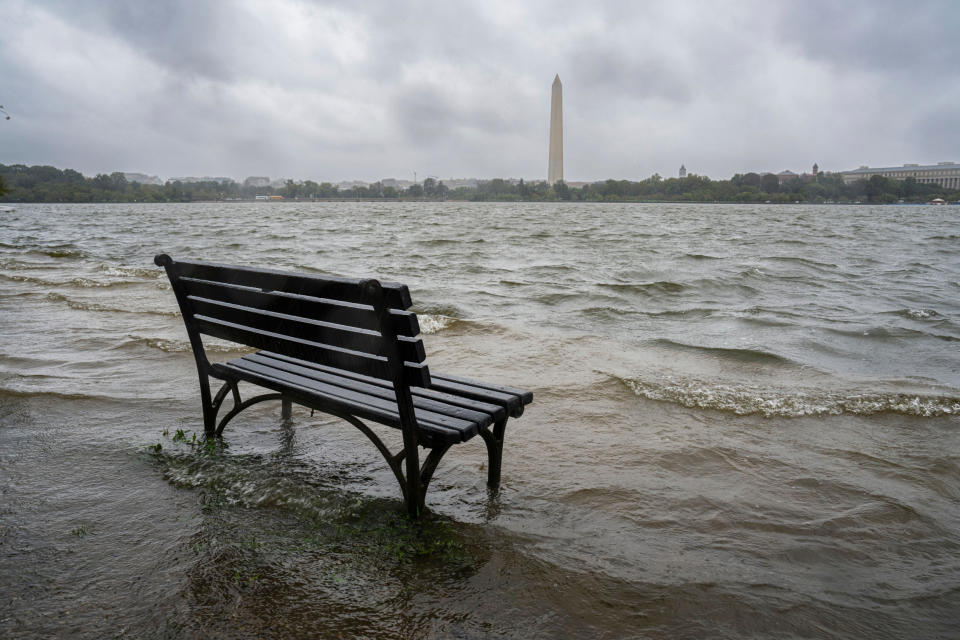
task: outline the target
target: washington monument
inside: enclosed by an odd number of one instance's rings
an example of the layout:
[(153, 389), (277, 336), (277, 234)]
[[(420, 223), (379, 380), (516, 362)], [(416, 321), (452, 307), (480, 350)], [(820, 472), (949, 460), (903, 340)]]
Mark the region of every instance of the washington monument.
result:
[(551, 185), (563, 180), (563, 138), (562, 115), (562, 85), (558, 73), (552, 85), (549, 150), (547, 182)]

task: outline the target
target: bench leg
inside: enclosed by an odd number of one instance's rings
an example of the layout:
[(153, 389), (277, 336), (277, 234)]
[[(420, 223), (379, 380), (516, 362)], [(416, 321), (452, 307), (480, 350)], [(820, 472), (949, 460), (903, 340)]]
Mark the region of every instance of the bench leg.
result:
[(444, 444), (432, 448), (429, 453), (420, 470), (420, 509), (422, 512), (425, 508), (425, 497), (429, 484), (438, 465), (443, 456), (450, 448), (451, 444)]
[(284, 397), (281, 404), (281, 418), (284, 420), (289, 420), (292, 415), (292, 401)]
[(211, 396), (209, 377), (203, 372), (198, 370), (199, 375), (201, 400), (204, 424), (205, 437), (214, 437), (216, 434), (216, 417), (225, 392), (224, 388), (218, 393), (215, 400)]
[(483, 439), (487, 448), (488, 456), (488, 486), (492, 488), (496, 488), (500, 485), (501, 471), (502, 453), (507, 417), (496, 423), (493, 428), (492, 432), (487, 429), (481, 429), (479, 433)]

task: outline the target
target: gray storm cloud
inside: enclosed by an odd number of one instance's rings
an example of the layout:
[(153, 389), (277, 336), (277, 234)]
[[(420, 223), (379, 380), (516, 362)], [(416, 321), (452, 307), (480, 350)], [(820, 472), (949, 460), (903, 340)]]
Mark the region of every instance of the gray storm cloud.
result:
[(654, 172), (672, 176), (682, 162), (693, 172), (723, 179), (738, 171), (805, 169), (815, 161), (824, 169), (957, 159), (960, 132), (956, 26), (960, 23), (960, 2), (934, 2), (672, 3), (668, 2), (524, 3), (241, 1), (131, 3), (118, 0), (85, 2), (8, 0), (0, 27), (0, 101), (14, 117), (0, 124), (0, 163), (52, 164), (92, 173), (120, 170), (172, 175), (264, 175), (331, 180), (419, 175), (544, 178), (551, 81), (558, 72), (564, 83), (566, 176), (570, 179), (643, 178)]

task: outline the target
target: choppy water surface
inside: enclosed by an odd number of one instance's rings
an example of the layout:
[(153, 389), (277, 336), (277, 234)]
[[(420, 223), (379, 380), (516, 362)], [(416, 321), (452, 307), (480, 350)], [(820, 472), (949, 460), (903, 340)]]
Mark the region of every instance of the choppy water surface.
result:
[[(956, 638), (960, 623), (960, 215), (957, 207), (851, 207), (695, 205), (266, 203), (174, 205), (23, 205), (0, 220), (0, 630), (3, 637), (251, 637)], [(422, 528), (404, 521), (393, 476), (362, 434), (330, 417), (295, 409), (292, 423), (281, 423), (278, 407), (263, 405), (235, 420), (216, 449), (191, 441), (202, 428), (194, 365), (172, 294), (151, 257), (162, 250), (174, 256), (400, 281), (409, 284), (423, 324), (431, 368), (531, 388), (536, 402), (508, 426), (503, 487), (493, 496), (485, 490), (484, 451), (479, 439), (448, 453), (427, 496), (432, 512)]]

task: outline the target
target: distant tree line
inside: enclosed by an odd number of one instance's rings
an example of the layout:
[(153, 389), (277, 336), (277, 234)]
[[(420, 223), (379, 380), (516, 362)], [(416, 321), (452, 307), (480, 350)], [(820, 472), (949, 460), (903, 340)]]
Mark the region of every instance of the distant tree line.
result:
[(329, 182), (287, 180), (280, 188), (246, 186), (233, 181), (182, 182), (173, 180), (160, 185), (127, 181), (123, 173), (99, 174), (91, 178), (70, 169), (62, 170), (49, 166), (0, 165), (0, 201), (13, 202), (179, 202), (233, 200), (251, 200), (258, 196), (281, 196), (286, 199), (308, 200), (329, 198), (463, 200), (483, 201), (629, 201), (781, 203), (867, 202), (871, 203), (924, 202), (936, 197), (960, 201), (960, 190), (948, 190), (936, 184), (919, 183), (911, 177), (901, 181), (878, 176), (845, 185), (840, 173), (822, 173), (780, 183), (775, 174), (739, 173), (728, 180), (715, 180), (694, 174), (683, 178), (663, 178), (656, 174), (642, 181), (609, 180), (572, 187), (563, 182), (551, 186), (544, 181), (525, 182), (496, 179), (481, 182), (475, 187), (451, 188), (432, 177), (406, 188), (386, 187), (381, 182), (341, 189)]

